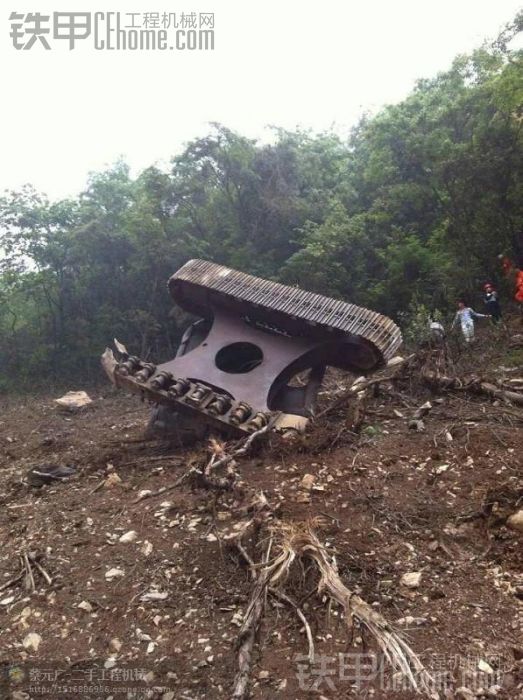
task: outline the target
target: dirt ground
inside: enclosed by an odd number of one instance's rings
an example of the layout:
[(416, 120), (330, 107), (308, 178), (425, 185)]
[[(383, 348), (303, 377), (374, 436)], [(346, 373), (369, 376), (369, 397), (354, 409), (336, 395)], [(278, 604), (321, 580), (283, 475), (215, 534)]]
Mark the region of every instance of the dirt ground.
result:
[[(235, 494), (215, 494), (186, 482), (162, 494), (138, 500), (139, 491), (170, 487), (190, 466), (205, 457), (205, 444), (189, 449), (143, 438), (149, 407), (109, 389), (90, 393), (94, 403), (81, 414), (60, 414), (51, 397), (0, 399), (0, 663), (4, 671), (0, 697), (118, 697), (126, 686), (133, 697), (163, 697), (169, 699), (229, 698), (237, 666), (236, 637), (254, 585), (247, 565), (223, 538), (245, 516)], [(319, 422), (310, 433), (291, 442), (273, 435), (237, 465), (244, 481), (278, 505), (278, 518), (292, 522), (314, 521), (321, 540), (335, 560), (342, 580), (399, 629), (425, 664), (441, 680), (444, 697), (523, 698), (523, 535), (506, 527), (506, 517), (522, 506), (523, 409), (462, 393), (433, 394), (408, 377), (392, 388), (384, 386), (369, 401), (359, 435), (351, 434), (345, 406)], [(308, 649), (303, 623), (292, 607), (270, 595), (255, 648), (250, 688), (252, 698), (411, 698), (414, 692), (396, 687), (388, 665), (377, 667), (372, 639), (357, 626), (349, 636), (337, 607), (316, 593), (318, 577), (311, 565), (295, 566), (284, 590), (298, 602), (312, 629), (316, 655), (313, 666), (303, 661)], [(25, 482), (28, 469), (50, 464), (73, 465), (77, 472), (67, 481), (36, 488)], [(492, 379), (523, 374), (518, 364), (503, 368), (503, 354), (493, 356), (488, 338), (481, 351), (489, 358), (483, 369)], [(408, 428), (414, 410), (428, 399), (433, 404), (422, 432)], [(322, 396), (323, 407), (353, 378), (335, 375)], [(300, 482), (306, 473), (316, 477), (310, 503), (299, 502)], [(12, 582), (24, 569), (24, 553), (31, 560), (35, 591), (26, 576)], [(404, 573), (422, 573), (418, 587), (410, 588), (400, 582)], [(262, 543), (249, 554), (258, 562), (267, 544)]]

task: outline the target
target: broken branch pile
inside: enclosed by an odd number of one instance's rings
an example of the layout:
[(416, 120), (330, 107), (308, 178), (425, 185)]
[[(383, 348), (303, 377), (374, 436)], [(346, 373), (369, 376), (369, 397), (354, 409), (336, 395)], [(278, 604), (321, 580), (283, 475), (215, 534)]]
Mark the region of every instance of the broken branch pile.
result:
[(481, 394), (493, 398), (501, 399), (508, 402), (523, 406), (523, 393), (512, 389), (501, 388), (489, 382), (485, 382), (477, 376), (471, 375), (463, 378), (451, 377), (429, 370), (425, 370), (422, 376), (425, 383), (433, 389), (440, 390), (448, 390), (469, 392), (475, 394)]

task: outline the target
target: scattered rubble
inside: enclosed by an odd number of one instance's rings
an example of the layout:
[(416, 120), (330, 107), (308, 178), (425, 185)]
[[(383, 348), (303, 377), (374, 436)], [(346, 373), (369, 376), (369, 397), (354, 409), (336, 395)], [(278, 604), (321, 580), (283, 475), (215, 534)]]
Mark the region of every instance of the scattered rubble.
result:
[[(240, 673), (240, 690), (259, 700), (270, 697), (292, 700), (301, 696), (294, 657), (318, 659), (380, 648), (356, 613), (348, 615), (333, 593), (349, 589), (351, 604), (367, 601), (366, 614), (378, 613), (432, 672), (443, 657), (467, 662), (471, 676), (458, 669), (450, 680), (449, 697), (511, 697), (520, 695), (523, 576), (520, 532), (512, 526), (521, 516), (521, 414), (514, 402), (452, 387), (442, 390), (414, 380), (425, 371), (416, 357), (385, 368), (382, 374), (355, 383), (337, 372), (327, 377), (314, 428), (289, 440), (263, 433), (240, 455), (241, 443), (234, 442), (179, 449), (158, 439), (141, 441), (139, 435), (147, 420), (143, 410), (120, 397), (106, 396), (88, 416), (55, 412), (52, 399), (9, 405), (1, 414), (2, 477), (0, 484), (0, 646), (4, 659), (65, 658), (108, 669), (135, 662), (146, 668), (148, 688), (164, 687), (158, 698), (230, 698)], [(35, 465), (72, 463), (79, 467), (65, 488), (57, 481), (35, 490), (21, 479)], [(281, 556), (295, 558), (278, 580), (269, 581), (257, 624), (252, 627), (256, 585), (263, 591), (263, 571)], [(302, 528), (309, 522), (316, 539), (285, 538), (282, 523)], [(315, 695), (332, 699), (353, 691), (335, 675), (336, 692), (323, 683)], [(386, 700), (379, 682), (366, 681), (361, 696)], [(518, 392), (520, 385), (501, 372), (497, 389)], [(409, 422), (421, 408), (424, 431), (409, 430)], [(350, 618), (355, 623), (350, 635), (342, 625)], [(394, 672), (385, 664), (386, 682)]]

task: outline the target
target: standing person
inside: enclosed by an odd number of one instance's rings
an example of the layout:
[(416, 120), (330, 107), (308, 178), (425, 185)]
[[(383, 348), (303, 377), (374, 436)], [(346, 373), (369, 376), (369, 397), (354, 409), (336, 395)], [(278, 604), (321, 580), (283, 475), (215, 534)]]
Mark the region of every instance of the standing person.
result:
[(519, 303), (520, 307), (520, 311), (523, 311), (523, 270), (518, 268), (515, 283), (515, 300)]
[(501, 321), (502, 316), (498, 293), (494, 288), (492, 284), (488, 283), (484, 287), (484, 302), (489, 315), (491, 316), (494, 323), (497, 324)]
[(514, 299), (518, 304), (521, 312), (523, 312), (523, 269), (515, 265), (513, 261), (505, 255), (501, 254), (497, 257), (501, 262), (502, 268), (504, 273), (507, 278), (513, 281), (514, 285)]
[(436, 320), (436, 318), (430, 315), (429, 320), (429, 331), (431, 340), (437, 345), (441, 344), (445, 337), (445, 331), (444, 327), (440, 321)]
[(467, 307), (464, 301), (460, 300), (458, 303), (458, 309), (452, 323), (450, 331), (452, 331), (458, 321), (461, 325), (461, 329), (465, 342), (468, 344), (474, 342), (474, 318), (488, 318), (488, 316), (483, 314), (479, 314), (469, 307)]

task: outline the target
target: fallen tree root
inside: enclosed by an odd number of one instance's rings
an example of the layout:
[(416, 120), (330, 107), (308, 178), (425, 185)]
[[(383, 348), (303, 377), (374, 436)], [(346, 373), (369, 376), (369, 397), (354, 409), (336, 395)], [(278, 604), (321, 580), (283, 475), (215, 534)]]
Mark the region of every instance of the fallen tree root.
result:
[[(377, 612), (358, 595), (346, 587), (339, 575), (336, 566), (319, 540), (311, 524), (299, 524), (274, 521), (269, 524), (270, 532), (276, 543), (276, 552), (274, 558), (264, 564), (253, 565), (250, 557), (244, 557), (257, 574), (250, 600), (239, 636), (238, 670), (231, 700), (243, 700), (247, 694), (255, 637), (263, 616), (267, 591), (285, 601), (295, 609), (306, 630), (309, 647), (309, 661), (314, 661), (314, 646), (310, 627), (302, 611), (282, 589), (294, 563), (307, 558), (315, 565), (320, 577), (317, 590), (319, 594), (326, 593), (331, 600), (336, 602), (343, 608), (343, 619), (350, 633), (355, 619), (368, 630), (395, 671), (401, 673), (414, 690), (434, 697), (431, 687), (433, 680), (417, 655), (384, 617)], [(247, 532), (250, 528), (250, 521), (241, 532)]]
[(214, 469), (225, 465), (236, 457), (244, 456), (248, 452), (254, 441), (264, 434), (271, 430), (280, 414), (276, 413), (272, 417), (268, 424), (250, 434), (247, 438), (243, 439), (238, 447), (234, 451), (229, 454), (223, 453), (223, 455), (214, 465)]
[(243, 700), (246, 696), (252, 663), (252, 654), (256, 635), (265, 606), (265, 590), (267, 582), (265, 577), (260, 577), (257, 581), (250, 600), (248, 611), (241, 629), (239, 639), (238, 663), (239, 669), (235, 679), (233, 693), (230, 700)]
[[(231, 700), (243, 700), (247, 692), (252, 664), (252, 655), (257, 632), (265, 609), (268, 584), (272, 569), (268, 565), (256, 579), (247, 610), (239, 635), (237, 644), (238, 650), (238, 671), (235, 678)], [(272, 543), (271, 539), (267, 548), (265, 560), (267, 564)]]
[(311, 628), (303, 612), (296, 602), (291, 599), (288, 595), (277, 589), (270, 587), (269, 592), (281, 600), (282, 600), (294, 608), (297, 614), (304, 626), (308, 642), (309, 648), (308, 659), (311, 664), (314, 663), (315, 655), (314, 643)]
[[(145, 491), (140, 493), (132, 503), (134, 505), (146, 499), (162, 495), (176, 488), (190, 478), (194, 479), (203, 487), (220, 491), (240, 490), (241, 483), (234, 458), (244, 456), (250, 449), (254, 441), (271, 429), (279, 414), (276, 414), (267, 425), (249, 435), (230, 453), (226, 453), (222, 445), (211, 439), (212, 456), (204, 468), (193, 466), (170, 485), (162, 487), (156, 491), (152, 492)], [(227, 467), (226, 475), (222, 477), (215, 474), (219, 467)], [(102, 481), (95, 490), (104, 485)]]
[(353, 629), (353, 617), (364, 625), (375, 639), (389, 663), (409, 681), (413, 689), (430, 693), (431, 677), (416, 654), (404, 640), (392, 628), (389, 622), (359, 596), (347, 588), (339, 576), (335, 563), (331, 560), (310, 524), (303, 526), (287, 523), (279, 523), (278, 528), (281, 534), (281, 551), (288, 564), (270, 578), (273, 586), (286, 572), (294, 560), (299, 557), (307, 558), (315, 564), (320, 574), (318, 593), (326, 592), (330, 598), (338, 603), (343, 609), (345, 622), (349, 632)]
[[(275, 414), (268, 424), (252, 433), (246, 438), (230, 453), (226, 452), (223, 445), (212, 438), (210, 444), (213, 453), (206, 466), (200, 469), (193, 469), (192, 473), (196, 478), (200, 485), (208, 488), (220, 491), (242, 491), (242, 484), (240, 476), (236, 469), (236, 463), (235, 458), (242, 457), (248, 453), (254, 441), (271, 429), (280, 414)], [(226, 467), (226, 472), (224, 476), (219, 476), (215, 473), (222, 467)]]
[[(197, 484), (201, 487), (218, 491), (231, 491), (236, 490), (241, 491), (241, 481), (240, 476), (236, 469), (236, 462), (233, 455), (245, 454), (248, 449), (247, 440), (243, 446), (243, 453), (239, 448), (231, 454), (226, 453), (223, 444), (212, 438), (210, 439), (210, 447), (212, 451), (211, 457), (207, 464), (202, 468), (194, 470), (193, 475)], [(222, 477), (216, 473), (220, 467), (225, 467), (225, 473)], [(253, 436), (249, 436), (248, 440)]]

